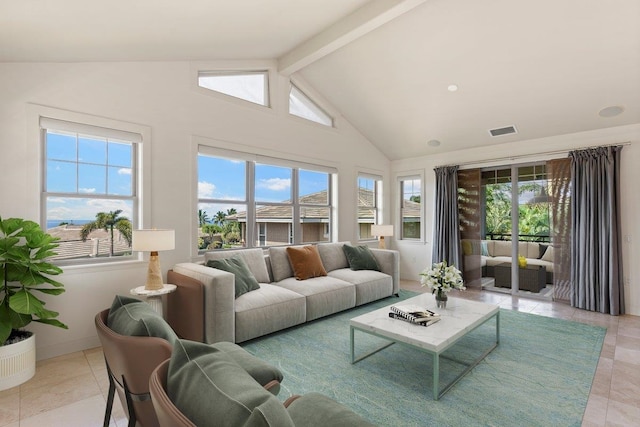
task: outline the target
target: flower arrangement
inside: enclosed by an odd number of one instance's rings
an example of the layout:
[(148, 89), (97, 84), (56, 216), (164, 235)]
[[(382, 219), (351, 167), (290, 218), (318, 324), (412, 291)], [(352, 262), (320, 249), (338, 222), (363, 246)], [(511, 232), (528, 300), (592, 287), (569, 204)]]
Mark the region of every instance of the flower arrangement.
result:
[(438, 298), (446, 299), (446, 294), (454, 288), (464, 290), (465, 288), (461, 273), (454, 265), (447, 265), (446, 261), (435, 263), (428, 269), (426, 269), (420, 273), (421, 278), (420, 281), (422, 286), (429, 286), (433, 294), (436, 294)]

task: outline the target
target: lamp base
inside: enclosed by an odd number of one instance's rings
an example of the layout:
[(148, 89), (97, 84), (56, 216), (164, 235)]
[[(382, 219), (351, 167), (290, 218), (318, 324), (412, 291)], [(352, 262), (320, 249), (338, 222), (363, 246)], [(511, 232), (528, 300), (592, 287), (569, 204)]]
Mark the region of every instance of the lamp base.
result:
[(158, 254), (157, 252), (151, 252), (148, 268), (146, 284), (145, 285), (145, 290), (158, 290), (163, 288), (163, 282)]
[(379, 249), (386, 249), (385, 243), (384, 236), (380, 236), (379, 239)]

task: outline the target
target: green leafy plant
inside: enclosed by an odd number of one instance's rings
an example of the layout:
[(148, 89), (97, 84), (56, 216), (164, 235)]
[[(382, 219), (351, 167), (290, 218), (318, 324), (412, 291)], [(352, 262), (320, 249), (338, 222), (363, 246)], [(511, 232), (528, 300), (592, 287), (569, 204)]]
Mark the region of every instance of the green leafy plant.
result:
[(36, 222), (15, 218), (11, 218), (4, 220), (0, 216), (0, 275), (2, 287), (0, 291), (0, 345), (7, 344), (13, 335), (20, 335), (19, 330), (34, 321), (66, 329), (69, 327), (55, 318), (60, 314), (45, 308), (45, 303), (34, 295), (34, 291), (52, 295), (59, 295), (65, 291), (63, 284), (49, 277), (61, 274), (62, 270), (57, 266), (47, 262), (48, 258), (57, 254), (53, 250), (58, 247), (57, 238), (45, 233)]

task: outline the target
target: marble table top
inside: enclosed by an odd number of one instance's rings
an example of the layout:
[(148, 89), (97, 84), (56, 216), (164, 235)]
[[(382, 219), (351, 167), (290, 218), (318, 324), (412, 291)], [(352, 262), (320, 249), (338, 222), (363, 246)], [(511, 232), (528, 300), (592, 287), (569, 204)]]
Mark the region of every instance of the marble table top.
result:
[[(437, 309), (434, 295), (428, 293), (413, 297), (351, 319), (349, 323), (352, 327), (394, 340), (415, 346), (434, 353), (441, 353), (463, 336), (499, 312), (499, 307), (495, 305), (453, 297), (449, 296), (446, 309)], [(402, 304), (416, 305), (440, 314), (442, 320), (426, 327), (388, 317), (391, 305), (404, 305)]]

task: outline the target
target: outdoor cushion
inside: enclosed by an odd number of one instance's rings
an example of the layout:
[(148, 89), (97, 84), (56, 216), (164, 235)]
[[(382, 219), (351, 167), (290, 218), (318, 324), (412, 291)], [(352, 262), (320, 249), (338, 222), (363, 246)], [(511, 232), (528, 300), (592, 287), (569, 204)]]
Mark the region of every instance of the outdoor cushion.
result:
[(107, 326), (115, 332), (122, 335), (129, 336), (139, 336), (163, 338), (173, 345), (177, 337), (174, 331), (168, 324), (148, 303), (129, 297), (117, 295), (114, 299), (107, 318)]
[(315, 277), (327, 276), (327, 273), (323, 265), (318, 251), (316, 247), (311, 245), (300, 247), (287, 247), (286, 251), (293, 269), (295, 278), (298, 280), (303, 280)]
[(233, 256), (229, 258), (217, 259), (208, 260), (206, 264), (208, 267), (215, 268), (232, 273), (235, 275), (235, 299), (246, 293), (260, 288), (258, 282), (243, 259), (238, 256)]
[(206, 344), (180, 339), (175, 343), (168, 370), (167, 381), (167, 392), (170, 399), (179, 410), (197, 426), (211, 425), (215, 422), (223, 422), (228, 425), (241, 426), (294, 426), (293, 422), (281, 402), (259, 384), (225, 352)]
[(357, 246), (352, 246), (344, 244), (343, 250), (347, 258), (349, 265), (352, 270), (373, 270), (380, 271), (380, 268), (369, 247), (365, 245)]

